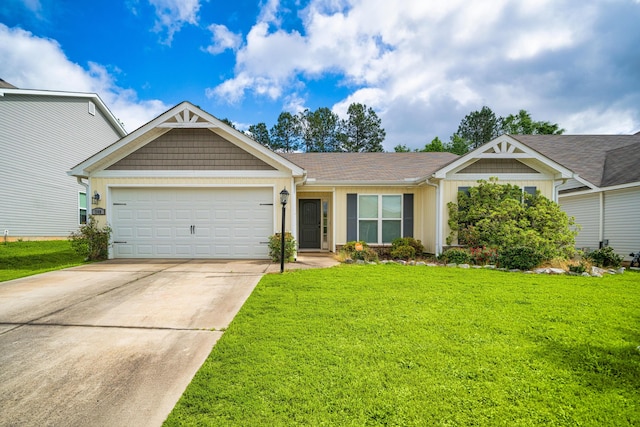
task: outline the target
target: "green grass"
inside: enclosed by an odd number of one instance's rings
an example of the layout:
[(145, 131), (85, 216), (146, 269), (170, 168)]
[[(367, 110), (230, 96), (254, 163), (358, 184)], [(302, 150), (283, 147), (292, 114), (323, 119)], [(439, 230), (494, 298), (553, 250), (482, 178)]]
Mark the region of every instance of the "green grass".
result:
[(635, 273), (599, 278), (531, 275), (493, 271), (384, 265), (376, 266), (342, 266), (332, 269), (297, 271), (265, 276), (216, 346), (168, 418), (165, 425), (258, 426), (324, 425), (339, 426), (394, 425), (403, 426), (521, 426), (556, 425), (567, 426), (640, 425), (640, 275)]
[(59, 240), (55, 241), (29, 241), (2, 243), (0, 245), (0, 282), (45, 272), (69, 267), (82, 264), (84, 261), (84, 257), (78, 255), (73, 251), (69, 242), (65, 240)]

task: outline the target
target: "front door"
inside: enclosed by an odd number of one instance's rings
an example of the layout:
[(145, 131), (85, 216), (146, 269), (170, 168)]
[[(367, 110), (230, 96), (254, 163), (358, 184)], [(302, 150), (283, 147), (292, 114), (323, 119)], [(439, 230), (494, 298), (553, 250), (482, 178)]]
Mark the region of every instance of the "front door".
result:
[(299, 249), (321, 249), (321, 232), (322, 228), (321, 223), (321, 199), (300, 199), (299, 204)]

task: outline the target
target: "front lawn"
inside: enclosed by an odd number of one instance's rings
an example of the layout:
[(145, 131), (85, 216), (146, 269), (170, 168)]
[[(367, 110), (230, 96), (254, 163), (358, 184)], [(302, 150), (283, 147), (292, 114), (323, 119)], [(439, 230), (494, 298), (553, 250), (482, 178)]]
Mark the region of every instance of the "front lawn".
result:
[(65, 240), (57, 240), (55, 241), (19, 241), (0, 244), (0, 282), (45, 272), (69, 267), (82, 264), (85, 259), (73, 251), (69, 241)]
[(341, 266), (329, 269), (297, 271), (265, 276), (214, 349), (166, 421), (166, 425), (257, 426), (324, 425), (347, 426), (376, 425), (481, 425), (527, 426), (548, 425), (640, 425), (640, 279), (637, 273), (597, 278), (537, 275), (451, 268), (392, 266)]

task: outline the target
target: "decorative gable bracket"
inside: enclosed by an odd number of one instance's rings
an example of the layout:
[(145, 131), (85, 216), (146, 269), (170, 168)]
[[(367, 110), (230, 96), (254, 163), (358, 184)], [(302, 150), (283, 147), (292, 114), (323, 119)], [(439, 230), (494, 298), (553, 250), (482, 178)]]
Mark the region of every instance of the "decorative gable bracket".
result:
[(192, 111), (188, 108), (185, 108), (163, 123), (156, 126), (160, 128), (219, 128), (219, 126), (204, 119)]

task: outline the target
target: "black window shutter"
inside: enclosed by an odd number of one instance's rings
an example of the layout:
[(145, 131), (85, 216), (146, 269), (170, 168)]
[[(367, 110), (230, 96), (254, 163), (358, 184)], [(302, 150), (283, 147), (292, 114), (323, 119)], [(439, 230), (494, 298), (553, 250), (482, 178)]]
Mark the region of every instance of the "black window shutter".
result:
[(352, 241), (357, 241), (357, 194), (347, 194), (347, 242)]
[(413, 237), (414, 231), (414, 194), (403, 194), (403, 237)]

